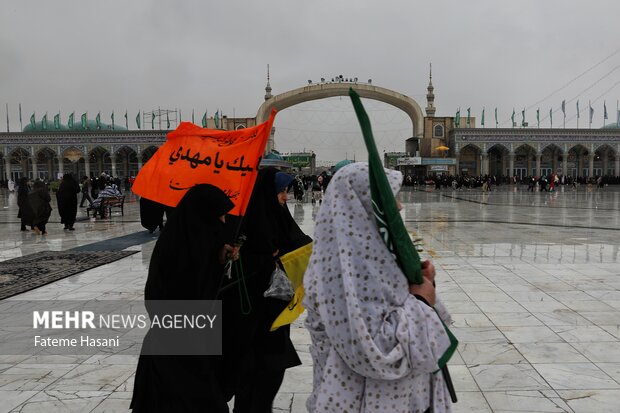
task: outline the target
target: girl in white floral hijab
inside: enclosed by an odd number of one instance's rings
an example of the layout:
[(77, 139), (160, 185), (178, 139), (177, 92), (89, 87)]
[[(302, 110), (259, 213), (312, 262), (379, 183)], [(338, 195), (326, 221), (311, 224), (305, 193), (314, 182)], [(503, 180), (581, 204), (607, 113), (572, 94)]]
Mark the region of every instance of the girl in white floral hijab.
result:
[[(309, 412), (420, 413), (425, 412), (442, 413), (451, 411), (450, 398), (437, 363), (450, 345), (450, 340), (435, 310), (430, 305), (435, 305), (435, 294), (428, 263), (424, 285), (409, 286), (407, 280), (380, 235), (372, 210), (368, 175), (368, 163), (355, 163), (343, 167), (333, 178), (325, 194), (323, 203), (317, 215), (313, 251), (304, 279), (305, 294), (304, 305), (308, 312), (306, 322), (312, 341), (310, 351), (314, 362), (313, 391), (307, 402)], [(386, 174), (394, 195), (400, 190), (402, 179), (400, 172), (386, 169)]]

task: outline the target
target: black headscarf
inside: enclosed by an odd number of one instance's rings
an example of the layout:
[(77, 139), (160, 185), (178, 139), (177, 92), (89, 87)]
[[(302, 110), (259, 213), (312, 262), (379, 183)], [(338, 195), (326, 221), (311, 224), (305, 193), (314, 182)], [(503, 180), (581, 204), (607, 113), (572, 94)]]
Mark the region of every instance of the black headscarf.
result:
[(156, 244), (151, 259), (145, 291), (145, 299), (214, 299), (223, 272), (222, 267), (217, 258), (217, 253), (223, 244), (222, 235), (224, 224), (218, 219), (233, 208), (234, 204), (219, 188), (205, 183), (193, 187), (187, 192), (170, 217)]
[(291, 215), (286, 205), (280, 205), (277, 198), (276, 181), (276, 175), (279, 171), (275, 168), (269, 167), (260, 170), (255, 185), (244, 219), (241, 232), (247, 236), (245, 251), (272, 253), (277, 250), (279, 256), (296, 249), (310, 242), (311, 238), (303, 233)]

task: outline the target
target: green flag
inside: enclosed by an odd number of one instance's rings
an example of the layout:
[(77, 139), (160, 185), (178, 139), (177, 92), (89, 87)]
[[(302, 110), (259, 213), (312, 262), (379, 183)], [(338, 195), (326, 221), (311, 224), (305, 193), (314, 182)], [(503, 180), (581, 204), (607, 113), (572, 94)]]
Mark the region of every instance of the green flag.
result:
[(130, 129), (128, 127), (128, 116), (127, 109), (124, 116), (126, 125), (126, 129)]
[(47, 128), (47, 113), (43, 116), (42, 121), (42, 130), (46, 130)]
[(495, 108), (494, 112), (495, 118), (495, 122), (496, 128), (498, 127), (498, 123), (497, 108)]
[(537, 122), (537, 126), (540, 127), (540, 108), (537, 108), (536, 114)]
[(524, 127), (525, 127), (525, 109), (523, 109), (522, 112), (522, 122), (521, 126)]
[(81, 125), (82, 129), (87, 129), (87, 112), (86, 112), (81, 115)]
[(170, 124), (169, 115), (167, 111), (166, 114), (167, 128), (169, 131), (170, 127)]
[(550, 125), (551, 129), (553, 126), (553, 121), (552, 112), (553, 114), (552, 108), (551, 107), (549, 111)]
[[(370, 122), (359, 96), (351, 87), (349, 92), (362, 132), (368, 152), (369, 178), (373, 212), (383, 239), (390, 251), (394, 256), (399, 266), (410, 283), (421, 284), (423, 280), (420, 258), (414, 246), (404, 225), (382, 164), (372, 132)], [(459, 342), (444, 323), (444, 328), (450, 340), (451, 345), (438, 361), (438, 365), (444, 372), (444, 378), (448, 379), (449, 375), (444, 367), (456, 350)]]
[(485, 109), (483, 108), (481, 119), (481, 125), (484, 126), (485, 124)]
[(34, 111), (30, 118), (30, 124), (33, 130), (36, 130), (36, 123), (35, 114)]
[(467, 111), (467, 125), (469, 128), (470, 124), (470, 108), (468, 108)]
[(207, 113), (206, 111), (202, 118), (202, 127), (205, 128), (207, 127)]
[(460, 108), (459, 108), (456, 113), (455, 118), (455, 127), (458, 128), (460, 127)]
[(112, 110), (111, 117), (112, 128), (114, 131), (115, 127), (115, 124), (114, 113)]
[(152, 112), (151, 121), (152, 125), (152, 129), (154, 129), (155, 114), (156, 113)]
[(513, 111), (511, 117), (512, 123), (512, 127), (516, 126), (515, 125), (515, 110), (513, 107)]
[(220, 127), (219, 123), (220, 123), (219, 111), (216, 111), (214, 118), (215, 126), (216, 129), (219, 129)]
[(194, 109), (192, 109), (192, 123), (196, 124), (195, 123), (194, 110)]
[(74, 112), (72, 112), (69, 117), (68, 122), (68, 127), (71, 129), (73, 129), (74, 123)]
[(101, 129), (100, 114), (100, 113), (99, 111), (96, 117), (96, 127), (98, 130)]
[(56, 129), (60, 129), (60, 113), (58, 113), (58, 114), (54, 116), (54, 128)]
[(370, 122), (358, 94), (352, 89), (348, 90), (361, 127), (368, 153), (370, 189), (374, 214), (381, 233), (391, 253), (395, 255), (399, 266), (407, 278), (411, 283), (419, 284), (423, 282), (420, 258), (402, 221), (396, 202), (383, 168), (372, 132)]
[(136, 116), (136, 124), (138, 129), (141, 129), (140, 114), (140, 110)]

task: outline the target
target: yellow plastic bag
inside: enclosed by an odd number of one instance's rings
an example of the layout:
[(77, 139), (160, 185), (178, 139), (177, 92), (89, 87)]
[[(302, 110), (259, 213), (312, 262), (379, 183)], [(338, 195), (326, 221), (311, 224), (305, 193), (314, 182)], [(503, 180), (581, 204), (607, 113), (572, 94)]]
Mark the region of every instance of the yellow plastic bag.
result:
[(294, 322), (304, 310), (302, 303), (304, 295), (303, 276), (308, 265), (310, 256), (312, 252), (312, 243), (310, 243), (282, 256), (280, 260), (288, 277), (290, 280), (295, 291), (295, 294), (287, 306), (274, 321), (269, 331), (273, 331), (280, 327)]

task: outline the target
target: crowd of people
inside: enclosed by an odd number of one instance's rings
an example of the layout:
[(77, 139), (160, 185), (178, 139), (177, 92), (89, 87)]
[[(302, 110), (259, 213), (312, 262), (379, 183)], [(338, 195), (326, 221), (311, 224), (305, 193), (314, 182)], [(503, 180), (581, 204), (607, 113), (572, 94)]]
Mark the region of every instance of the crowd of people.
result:
[(615, 185), (620, 184), (620, 177), (608, 176), (598, 176), (590, 178), (566, 176), (555, 174), (537, 176), (511, 177), (491, 175), (484, 175), (472, 176), (465, 174), (457, 175), (439, 174), (432, 176), (414, 176), (408, 175), (404, 177), (403, 185), (408, 186), (431, 186), (438, 190), (443, 189), (474, 189), (479, 188), (485, 191), (491, 191), (493, 187), (501, 185), (527, 185), (527, 190), (530, 191), (538, 189), (541, 191), (551, 191), (555, 188), (566, 185), (575, 188), (579, 185), (588, 185), (600, 188), (610, 185)]
[[(73, 174), (66, 172), (54, 188), (60, 219), (60, 223), (64, 225), (64, 230), (73, 231), (77, 217), (78, 207), (78, 195), (82, 193), (80, 208), (90, 207), (102, 218), (106, 218), (106, 212), (102, 204), (103, 199), (122, 195), (116, 183), (117, 180), (105, 174), (93, 179), (84, 176), (80, 183)], [(38, 178), (32, 182), (27, 177), (21, 177), (13, 188), (17, 193), (18, 217), (21, 224), (21, 231), (32, 231), (39, 235), (47, 235), (47, 225), (53, 209), (51, 205), (50, 184)]]

